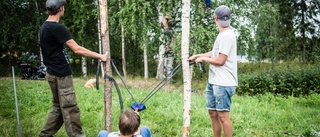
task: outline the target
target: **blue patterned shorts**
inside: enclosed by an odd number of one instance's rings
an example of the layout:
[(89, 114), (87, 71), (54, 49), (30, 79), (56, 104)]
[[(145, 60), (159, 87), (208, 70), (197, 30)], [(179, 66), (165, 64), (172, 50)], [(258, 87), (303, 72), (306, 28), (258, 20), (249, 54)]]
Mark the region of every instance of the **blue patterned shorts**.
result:
[(226, 111), (230, 111), (231, 103), (232, 103), (231, 98), (232, 96), (235, 92), (236, 86), (219, 86), (212, 84), (208, 83), (207, 85), (206, 92), (206, 106), (208, 110)]

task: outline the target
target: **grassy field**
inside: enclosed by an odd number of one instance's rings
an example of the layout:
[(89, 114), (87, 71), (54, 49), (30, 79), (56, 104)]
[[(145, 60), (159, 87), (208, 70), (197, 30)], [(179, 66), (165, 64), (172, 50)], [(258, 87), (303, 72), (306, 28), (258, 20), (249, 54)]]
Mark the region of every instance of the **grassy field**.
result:
[[(242, 96), (234, 95), (233, 100), (232, 109), (230, 114), (234, 130), (234, 137), (258, 137), (307, 136), (312, 136), (311, 131), (320, 131), (320, 95), (313, 95), (306, 97), (284, 97), (268, 94), (269, 95), (249, 96)], [(147, 109), (141, 112), (142, 124), (150, 127), (154, 137), (177, 137), (182, 136), (183, 95), (180, 87), (171, 86), (171, 88), (165, 88), (161, 90), (156, 94), (145, 104)], [(48, 85), (46, 81), (24, 80), (17, 78), (16, 83), (18, 100), (19, 106), (20, 122), (23, 137), (33, 137), (37, 136), (41, 129), (51, 108), (51, 95)], [(98, 132), (104, 127), (104, 113), (103, 86), (99, 90), (84, 88), (85, 79), (74, 78), (74, 81), (78, 102), (81, 112), (81, 120), (84, 130), (88, 137), (96, 137)], [(5, 137), (12, 137), (17, 136), (17, 125), (12, 78), (0, 78), (0, 102), (1, 106), (0, 117), (0, 136)], [(192, 92), (192, 108), (190, 132), (192, 137), (209, 137), (213, 135), (211, 127), (210, 120), (205, 107), (205, 96), (202, 91)], [(113, 89), (112, 112), (112, 129), (117, 131), (117, 119), (120, 112), (119, 101), (115, 89)], [(137, 101), (142, 101), (151, 90), (138, 87), (132, 87), (130, 88)], [(125, 109), (129, 109), (133, 102), (125, 89), (121, 87), (121, 91), (123, 96)], [(67, 137), (64, 128), (61, 128), (56, 137)], [(152, 82), (158, 82), (154, 80), (149, 80), (145, 82)], [(135, 83), (137, 85), (143, 83)]]

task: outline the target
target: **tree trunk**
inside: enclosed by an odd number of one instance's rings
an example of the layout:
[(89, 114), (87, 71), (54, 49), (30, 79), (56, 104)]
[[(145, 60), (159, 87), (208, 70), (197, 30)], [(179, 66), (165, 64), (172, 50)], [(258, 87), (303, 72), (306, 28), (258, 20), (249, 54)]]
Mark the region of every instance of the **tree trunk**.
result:
[[(110, 62), (110, 47), (109, 38), (108, 19), (108, 11), (107, 0), (99, 0), (100, 12), (100, 19), (101, 23), (100, 26), (101, 40), (103, 49), (103, 53), (108, 53), (107, 56), (107, 60), (104, 64), (105, 67), (104, 68), (105, 74), (111, 76), (112, 74)], [(105, 79), (104, 82), (104, 89), (105, 117), (105, 129), (110, 132), (112, 131), (111, 127), (111, 118), (112, 112), (111, 114), (112, 98), (112, 82), (107, 79)]]
[(87, 78), (87, 62), (86, 58), (82, 56), (81, 59), (81, 66), (84, 79), (85, 78)]
[(121, 24), (121, 28), (122, 42), (122, 64), (123, 74), (125, 78), (127, 75), (126, 69), (126, 65), (125, 50), (125, 43), (124, 32), (124, 28)]
[[(123, 74), (125, 78), (127, 76), (126, 67), (125, 51), (125, 41), (124, 32), (124, 28), (122, 24), (121, 27), (121, 31), (122, 45), (122, 64)], [(121, 0), (119, 0), (119, 7), (120, 11), (122, 7), (121, 4)], [(120, 19), (121, 21), (121, 18)]]
[(40, 30), (39, 28), (38, 34), (37, 43), (39, 47), (40, 63), (40, 66), (44, 66), (43, 59), (42, 52), (40, 44)]
[(183, 77), (184, 89), (184, 100), (183, 119), (182, 137), (189, 137), (190, 135), (190, 125), (191, 105), (191, 76), (188, 58), (189, 56), (189, 45), (190, 25), (190, 0), (182, 0), (182, 20), (181, 18), (182, 28), (181, 50), (182, 62)]
[[(100, 32), (101, 32), (100, 28), (100, 24), (101, 20), (100, 22), (100, 17), (98, 17), (98, 23), (97, 21), (98, 25), (97, 23), (98, 29), (98, 41), (99, 49), (99, 53), (102, 54), (102, 47), (101, 40), (101, 36)], [(102, 63), (101, 64), (100, 68), (101, 66), (101, 70), (104, 70), (104, 67)], [(104, 77), (104, 71), (101, 71), (102, 77)]]
[(303, 63), (306, 63), (306, 38), (305, 33), (306, 31), (305, 18), (306, 5), (304, 0), (301, 0), (301, 15), (302, 13), (301, 22), (302, 30), (300, 31), (302, 31), (303, 47), (303, 58), (302, 56)]
[[(161, 44), (159, 47), (158, 54), (158, 63), (157, 70), (156, 79), (163, 79), (164, 77), (164, 59), (165, 49), (165, 45)], [(163, 19), (163, 13), (161, 12), (161, 8), (163, 7), (159, 6), (158, 9), (158, 19), (159, 19), (158, 21), (160, 25), (161, 28), (161, 24)], [(164, 37), (163, 33), (162, 33), (160, 38), (159, 38), (162, 43), (166, 43), (164, 41)], [(163, 29), (160, 30), (163, 32)]]
[[(40, 29), (41, 23), (39, 18), (37, 18), (37, 22), (39, 26), (38, 34), (37, 39), (37, 45), (39, 46), (39, 50), (40, 62), (40, 66), (44, 66), (43, 61), (42, 51), (40, 45)], [(40, 16), (39, 6), (38, 8), (38, 2), (39, 1), (35, 0), (35, 3), (36, 9)]]
[(171, 72), (173, 70), (174, 56), (173, 46), (174, 40), (172, 40), (170, 44), (170, 46), (169, 44), (167, 48), (166, 46), (166, 52), (164, 56), (165, 56), (165, 61), (166, 59), (165, 64), (165, 71), (166, 69), (165, 74), (165, 76), (168, 76)]
[(148, 79), (148, 64), (147, 49), (148, 44), (145, 40), (144, 47), (144, 78), (147, 79)]
[(163, 79), (164, 77), (164, 59), (165, 47), (166, 46), (162, 45), (159, 47), (158, 56), (158, 62), (157, 73), (156, 78), (159, 79)]

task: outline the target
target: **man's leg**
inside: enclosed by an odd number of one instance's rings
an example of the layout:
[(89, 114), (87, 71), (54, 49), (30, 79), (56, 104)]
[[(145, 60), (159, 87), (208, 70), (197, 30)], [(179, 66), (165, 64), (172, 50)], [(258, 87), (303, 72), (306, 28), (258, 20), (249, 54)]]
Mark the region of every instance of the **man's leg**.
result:
[(221, 137), (222, 126), (219, 119), (218, 114), (218, 112), (216, 110), (216, 99), (214, 95), (214, 87), (216, 87), (212, 84), (208, 83), (207, 85), (206, 92), (206, 106), (208, 110), (208, 111), (211, 121), (213, 132), (215, 137)]
[(211, 119), (212, 126), (214, 134), (214, 137), (221, 137), (222, 126), (221, 125), (219, 118), (218, 112), (215, 110), (209, 110), (209, 114)]
[(64, 77), (61, 77), (57, 78), (58, 82), (59, 92), (59, 96), (61, 111), (62, 113), (65, 126), (65, 128), (69, 137), (85, 137), (85, 135), (82, 129), (80, 119), (80, 110), (78, 107), (76, 99), (76, 95), (73, 87), (73, 83), (72, 76), (68, 76)]
[(63, 120), (61, 112), (59, 107), (53, 106), (52, 110), (49, 114), (45, 125), (40, 134), (39, 137), (51, 137), (59, 130), (63, 123)]
[(232, 96), (235, 92), (235, 86), (216, 86), (215, 91), (215, 95), (217, 99), (217, 108), (219, 111), (217, 112), (218, 114), (219, 121), (221, 122), (224, 132), (224, 136), (227, 137), (232, 137), (232, 124), (230, 118), (229, 112), (231, 108), (232, 101), (231, 98)]
[(57, 82), (55, 76), (48, 74), (46, 74), (46, 78), (49, 84), (52, 94), (53, 98), (52, 99), (52, 110), (48, 115), (47, 121), (46, 121), (45, 125), (39, 135), (39, 137), (52, 137), (61, 127), (63, 123), (63, 119), (59, 103), (59, 97), (57, 87)]
[(218, 115), (223, 127), (224, 131), (224, 133), (225, 137), (232, 137), (232, 131), (233, 133), (232, 129), (233, 131), (232, 127), (232, 123), (230, 119), (229, 112), (227, 111), (220, 111), (222, 112), (218, 112)]
[(145, 126), (144, 126), (140, 128), (140, 135), (143, 137), (152, 137), (152, 135), (150, 130), (151, 129)]

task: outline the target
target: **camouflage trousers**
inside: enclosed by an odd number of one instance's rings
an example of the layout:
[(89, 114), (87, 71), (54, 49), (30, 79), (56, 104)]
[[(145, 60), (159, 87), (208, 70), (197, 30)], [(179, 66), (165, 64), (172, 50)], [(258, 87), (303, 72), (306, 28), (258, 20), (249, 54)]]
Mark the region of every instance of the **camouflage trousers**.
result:
[(65, 129), (69, 137), (85, 137), (85, 135), (82, 129), (80, 119), (80, 110), (77, 104), (75, 92), (73, 86), (73, 81), (72, 76), (58, 77), (47, 73), (46, 78), (48, 82), (51, 89), (53, 98), (52, 101), (52, 109), (48, 116), (47, 120), (44, 127), (39, 135), (39, 137), (51, 137), (60, 129), (63, 124), (65, 125)]

